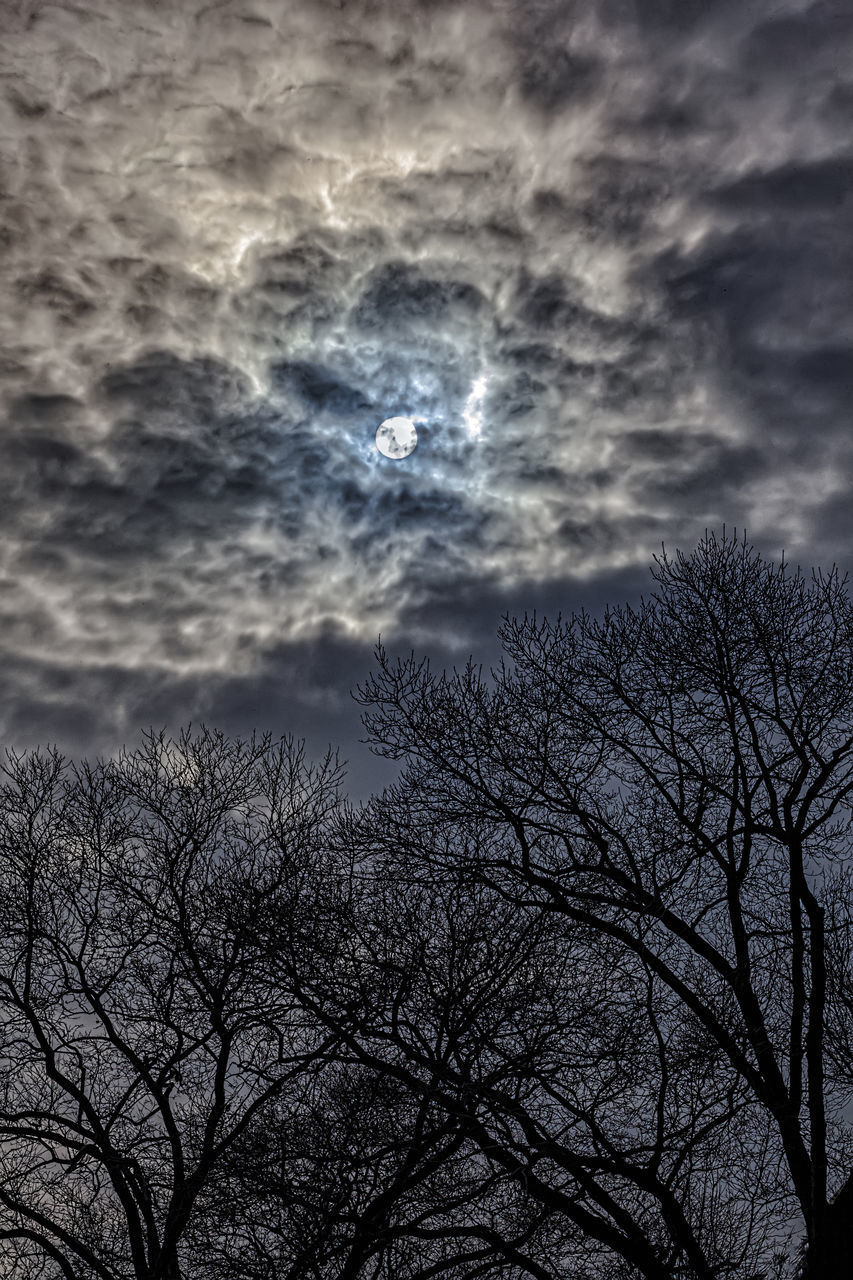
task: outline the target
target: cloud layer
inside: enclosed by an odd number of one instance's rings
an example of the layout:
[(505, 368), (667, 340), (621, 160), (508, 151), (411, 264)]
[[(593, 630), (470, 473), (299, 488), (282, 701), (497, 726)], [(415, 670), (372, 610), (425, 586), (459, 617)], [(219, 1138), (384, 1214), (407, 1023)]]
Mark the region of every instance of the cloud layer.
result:
[[(3, 463), (0, 475), (2, 670), (0, 712), (6, 739), (51, 738), (105, 750), (142, 723), (194, 716), (352, 734), (345, 688), (363, 675), (376, 633), (454, 654), (490, 635), (500, 608), (598, 599), (605, 584), (635, 584), (660, 541), (689, 547), (708, 525), (744, 525), (765, 550), (807, 560), (850, 562), (851, 391), (853, 382), (853, 15), (846, 5), (716, 0), (485, 0), (469, 3), (326, 0), (49, 4), (26, 0), (4, 11), (0, 122)], [(381, 458), (372, 445), (377, 423), (395, 413), (418, 418), (419, 450), (401, 463)]]

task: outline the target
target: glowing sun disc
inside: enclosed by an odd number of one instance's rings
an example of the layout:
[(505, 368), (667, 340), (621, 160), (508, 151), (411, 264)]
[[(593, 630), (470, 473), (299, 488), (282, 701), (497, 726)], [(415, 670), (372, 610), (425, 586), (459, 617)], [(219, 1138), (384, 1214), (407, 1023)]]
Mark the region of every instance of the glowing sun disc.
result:
[(375, 440), (376, 446), (380, 453), (386, 457), (394, 460), (399, 460), (408, 456), (416, 449), (418, 441), (417, 432), (413, 421), (405, 417), (393, 417), (383, 421), (377, 430)]

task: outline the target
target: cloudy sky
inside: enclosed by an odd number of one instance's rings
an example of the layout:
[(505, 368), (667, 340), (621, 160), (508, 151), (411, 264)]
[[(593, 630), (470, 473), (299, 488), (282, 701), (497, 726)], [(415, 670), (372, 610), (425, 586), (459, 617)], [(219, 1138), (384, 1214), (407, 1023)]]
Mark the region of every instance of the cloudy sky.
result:
[[(73, 751), (110, 751), (140, 729), (202, 719), (235, 731), (257, 726), (343, 743), (358, 791), (378, 775), (361, 747), (349, 688), (368, 673), (375, 637), (452, 662), (472, 652), (491, 659), (500, 614), (534, 607), (551, 612), (637, 597), (660, 542), (689, 549), (707, 527), (743, 526), (765, 553), (853, 566), (853, 429), (853, 4), (848, 0), (68, 0), (4, 0), (0, 12), (0, 738), (20, 746), (50, 739)], [(420, 446), (405, 460), (384, 459), (373, 447), (377, 424), (394, 414), (415, 418)]]

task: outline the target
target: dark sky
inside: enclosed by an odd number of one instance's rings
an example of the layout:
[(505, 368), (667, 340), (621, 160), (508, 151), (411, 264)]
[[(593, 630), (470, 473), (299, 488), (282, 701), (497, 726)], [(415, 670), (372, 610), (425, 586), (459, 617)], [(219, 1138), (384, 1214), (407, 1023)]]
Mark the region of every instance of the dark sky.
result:
[[(74, 752), (109, 752), (144, 726), (203, 720), (235, 731), (255, 726), (343, 743), (357, 792), (381, 775), (361, 747), (349, 688), (367, 673), (378, 632), (392, 650), (416, 647), (444, 662), (495, 654), (494, 631), (503, 611), (570, 609), (638, 597), (660, 542), (690, 550), (706, 528), (742, 527), (765, 553), (808, 563), (853, 562), (853, 430), (853, 2), (761, 0), (213, 0), (2, 0), (0, 8), (0, 384), (3, 422), (0, 470), (0, 736), (9, 745), (51, 740)], [(393, 414), (418, 419), (419, 449), (403, 461), (383, 459), (372, 445), (377, 424)]]

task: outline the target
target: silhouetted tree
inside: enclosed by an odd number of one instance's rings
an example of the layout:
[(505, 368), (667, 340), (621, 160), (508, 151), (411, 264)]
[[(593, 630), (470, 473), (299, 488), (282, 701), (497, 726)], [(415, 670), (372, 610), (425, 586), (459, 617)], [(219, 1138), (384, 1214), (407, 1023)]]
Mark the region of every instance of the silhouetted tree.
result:
[(0, 810), (0, 1268), (25, 1280), (433, 1280), (551, 1280), (769, 1280), (795, 1265), (788, 1239), (802, 1234), (808, 1280), (848, 1274), (853, 1148), (843, 1112), (853, 1084), (853, 922), (849, 913), (853, 764), (853, 610), (837, 572), (804, 577), (723, 536), (655, 564), (655, 592), (638, 607), (568, 621), (507, 620), (502, 632), (506, 661), (488, 677), (473, 666), (440, 676), (415, 658), (393, 663), (379, 650), (379, 671), (360, 692), (374, 750), (405, 761), (399, 782), (356, 810), (341, 803), (335, 759), (311, 766), (292, 740), (236, 742), (214, 733), (152, 736), (112, 761), (72, 767), (53, 751), (7, 757)]
[[(547, 996), (536, 987), (536, 976), (547, 972), (547, 991), (561, 978), (554, 967), (555, 952), (548, 940), (550, 921), (540, 913), (533, 919), (474, 884), (419, 883), (394, 877), (389, 864), (369, 857), (378, 851), (363, 817), (354, 819), (345, 837), (349, 850), (357, 852), (359, 890), (351, 901), (347, 928), (338, 936), (333, 982), (321, 964), (289, 966), (281, 946), (271, 958), (321, 1024), (343, 1040), (373, 1105), (381, 1097), (378, 1128), (356, 1112), (353, 1181), (339, 1202), (350, 1207), (338, 1263), (311, 1274), (389, 1276), (420, 1280), (439, 1275), (456, 1278), (532, 1276), (546, 1280), (571, 1253), (569, 1235), (577, 1242), (578, 1224), (528, 1193), (523, 1168), (498, 1137), (485, 1137), (472, 1084), (485, 1071), (495, 1091), (517, 1087), (517, 1055), (543, 1062), (546, 1048), (559, 1034), (546, 1013)], [(324, 1127), (331, 1117), (354, 1125), (351, 1101), (340, 1111), (323, 1102)], [(314, 1150), (339, 1150), (338, 1137), (321, 1141)]]
[[(352, 917), (350, 942), (341, 941), (337, 984), (316, 969), (295, 980), (304, 1001), (374, 1075), (397, 1081), (417, 1099), (433, 1098), (480, 1160), (470, 1159), (466, 1200), (459, 1200), (444, 1227), (442, 1260), (459, 1225), (480, 1241), (493, 1274), (674, 1277), (753, 1273), (779, 1217), (766, 1205), (750, 1203), (756, 1185), (775, 1195), (777, 1156), (764, 1116), (725, 1059), (682, 1011), (646, 963), (599, 933), (484, 879), (478, 870), (486, 854), (495, 867), (507, 850), (501, 835), (468, 813), (450, 825), (441, 815), (407, 811), (396, 788), (353, 820), (349, 835), (367, 888)], [(433, 1194), (432, 1209), (438, 1224), (444, 1205)]]
[(0, 1262), (4, 1275), (92, 1280), (172, 1280), (191, 1271), (187, 1240), (218, 1231), (214, 1220), (199, 1221), (222, 1164), (258, 1115), (295, 1090), (334, 1053), (333, 1038), (308, 1018), (290, 989), (268, 983), (265, 957), (254, 942), (258, 922), (271, 913), (295, 936), (322, 922), (322, 906), (304, 887), (318, 882), (326, 831), (338, 805), (338, 768), (332, 757), (312, 767), (292, 740), (233, 741), (205, 731), (173, 742), (151, 734), (140, 748), (95, 766), (70, 767), (55, 751), (8, 757), (0, 800)]
[[(520, 1274), (488, 1240), (488, 1211), (495, 1212), (496, 1180), (457, 1122), (426, 1089), (420, 1096), (374, 1064), (337, 1063), (310, 1081), (310, 1097), (286, 1114), (280, 1105), (269, 1110), (238, 1145), (222, 1179), (216, 1235), (198, 1242), (210, 1277), (297, 1280), (303, 1277), (353, 1278), (384, 1275), (406, 1280), (437, 1274), (448, 1276)], [(525, 1221), (516, 1249), (534, 1237), (536, 1222)]]
[[(352, 1031), (385, 978), (378, 951), (352, 953), (353, 929), (369, 882), (355, 864), (351, 828), (338, 799), (339, 771), (332, 757), (312, 767), (292, 740), (234, 741), (206, 730), (174, 742), (158, 734), (112, 761), (73, 767), (53, 751), (8, 756), (0, 799), (0, 1261), (6, 1274), (74, 1280), (266, 1280), (393, 1275), (397, 1278), (515, 1276), (544, 1216), (484, 1164), (481, 1152), (429, 1087), (419, 1093), (351, 1051)], [(489, 1225), (498, 1212), (504, 1225), (500, 1237)], [(341, 1013), (339, 1025), (329, 1025), (327, 1006)]]
[[(479, 1067), (419, 1056), (411, 1016), (386, 1019), (385, 1034), (409, 1083), (421, 1089), (430, 1070), (447, 1083), (447, 1104), (495, 1161), (513, 1163), (528, 1192), (644, 1276), (770, 1274), (789, 1221), (802, 1223), (809, 1276), (847, 1277), (853, 1245), (850, 1136), (842, 1114), (853, 1080), (849, 867), (853, 781), (853, 608), (837, 571), (804, 576), (725, 536), (706, 538), (694, 554), (656, 559), (653, 594), (637, 608), (609, 609), (601, 619), (507, 620), (501, 632), (506, 658), (489, 679), (475, 666), (440, 676), (414, 657), (393, 663), (379, 650), (379, 670), (359, 692), (374, 750), (406, 762), (400, 780), (365, 818), (375, 843), (395, 846), (396, 873), (434, 886), (466, 876), (517, 911), (563, 923), (566, 947), (551, 958), (582, 1012), (576, 1032), (565, 1004), (548, 1018), (534, 991), (528, 1026), (539, 1038), (528, 1056), (513, 1047), (501, 1084)], [(442, 998), (457, 1002), (462, 1043), (470, 1043), (472, 1013), (449, 979)], [(383, 1036), (378, 1009), (365, 1021), (365, 1045)], [(497, 1053), (497, 1024), (484, 1036), (482, 1052)], [(766, 1247), (755, 1252), (756, 1227)]]

